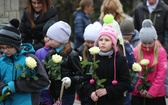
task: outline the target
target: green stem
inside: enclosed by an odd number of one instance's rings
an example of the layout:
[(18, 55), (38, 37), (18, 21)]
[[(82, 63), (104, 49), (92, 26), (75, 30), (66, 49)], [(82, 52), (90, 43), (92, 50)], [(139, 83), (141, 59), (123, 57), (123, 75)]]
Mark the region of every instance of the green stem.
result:
[(144, 96), (144, 105), (146, 105), (145, 98)]

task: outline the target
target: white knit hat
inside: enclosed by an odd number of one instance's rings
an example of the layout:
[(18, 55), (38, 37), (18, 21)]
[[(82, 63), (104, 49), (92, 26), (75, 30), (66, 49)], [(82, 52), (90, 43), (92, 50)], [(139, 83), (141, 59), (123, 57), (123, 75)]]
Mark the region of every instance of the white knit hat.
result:
[(69, 40), (71, 33), (71, 29), (70, 25), (65, 22), (61, 21), (59, 21), (55, 23), (51, 26), (50, 27), (47, 32), (47, 36), (52, 39), (58, 42), (63, 43), (67, 43)]
[(85, 28), (84, 35), (84, 40), (87, 41), (85, 40), (94, 41), (97, 39), (99, 33), (102, 28), (102, 27), (101, 23), (96, 21), (97, 22), (92, 23), (94, 24), (90, 24)]

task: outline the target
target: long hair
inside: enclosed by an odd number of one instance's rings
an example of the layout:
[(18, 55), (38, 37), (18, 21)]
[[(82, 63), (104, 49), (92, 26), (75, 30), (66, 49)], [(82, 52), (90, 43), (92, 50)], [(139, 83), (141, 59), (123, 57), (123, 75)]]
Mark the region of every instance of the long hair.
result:
[[(36, 27), (34, 21), (34, 12), (35, 12), (32, 5), (32, 0), (27, 0), (27, 7), (29, 15), (30, 23), (31, 23), (31, 27), (34, 28)], [(38, 1), (42, 2), (43, 8), (41, 12), (40, 11), (40, 16), (44, 15), (48, 9), (51, 5), (51, 0), (38, 0)]]
[(88, 60), (90, 56), (89, 47), (84, 43), (83, 56), (83, 60)]
[(79, 11), (82, 10), (86, 9), (84, 8), (93, 4), (93, 0), (81, 0), (79, 4), (79, 7), (75, 10)]
[(64, 44), (64, 48), (61, 52), (61, 55), (65, 55), (66, 54), (72, 49), (71, 46), (70, 42)]
[(104, 0), (101, 6), (101, 13), (99, 18), (102, 23), (103, 23), (103, 17), (107, 14), (111, 14), (116, 13), (116, 16), (114, 17), (117, 22), (120, 23), (120, 21), (124, 19), (125, 17), (125, 16), (121, 2), (118, 0)]
[[(154, 56), (153, 55), (154, 59), (152, 66), (156, 65), (158, 63), (158, 59), (159, 47), (162, 46), (158, 41), (155, 41), (154, 44), (154, 52), (153, 50)], [(142, 49), (141, 51), (142, 47), (142, 43), (141, 42), (138, 46), (138, 48), (139, 50), (137, 55), (135, 56), (138, 58), (138, 62), (140, 62), (143, 58), (144, 55)]]

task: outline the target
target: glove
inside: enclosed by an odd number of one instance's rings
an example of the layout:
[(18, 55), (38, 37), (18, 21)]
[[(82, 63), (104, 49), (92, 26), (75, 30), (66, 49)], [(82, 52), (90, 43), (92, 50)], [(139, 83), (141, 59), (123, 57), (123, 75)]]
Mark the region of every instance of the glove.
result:
[(10, 81), (8, 84), (9, 87), (11, 92), (14, 93), (15, 91), (15, 85), (14, 81)]
[(10, 81), (7, 86), (5, 86), (2, 90), (2, 96), (5, 92), (5, 91), (9, 89), (11, 92), (12, 93), (16, 92), (15, 91), (15, 85), (14, 81)]
[(64, 85), (66, 89), (70, 87), (71, 85), (71, 79), (68, 77), (64, 77), (61, 81), (65, 82), (64, 83)]

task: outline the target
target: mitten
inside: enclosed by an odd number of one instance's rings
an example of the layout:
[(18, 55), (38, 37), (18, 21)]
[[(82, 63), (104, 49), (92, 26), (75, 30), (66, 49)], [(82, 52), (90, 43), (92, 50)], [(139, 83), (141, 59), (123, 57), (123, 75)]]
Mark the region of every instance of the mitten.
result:
[(61, 81), (65, 82), (64, 83), (64, 85), (66, 89), (71, 86), (71, 79), (68, 77), (64, 77)]
[(8, 84), (9, 87), (11, 92), (14, 93), (15, 91), (15, 85), (14, 81), (10, 81)]

